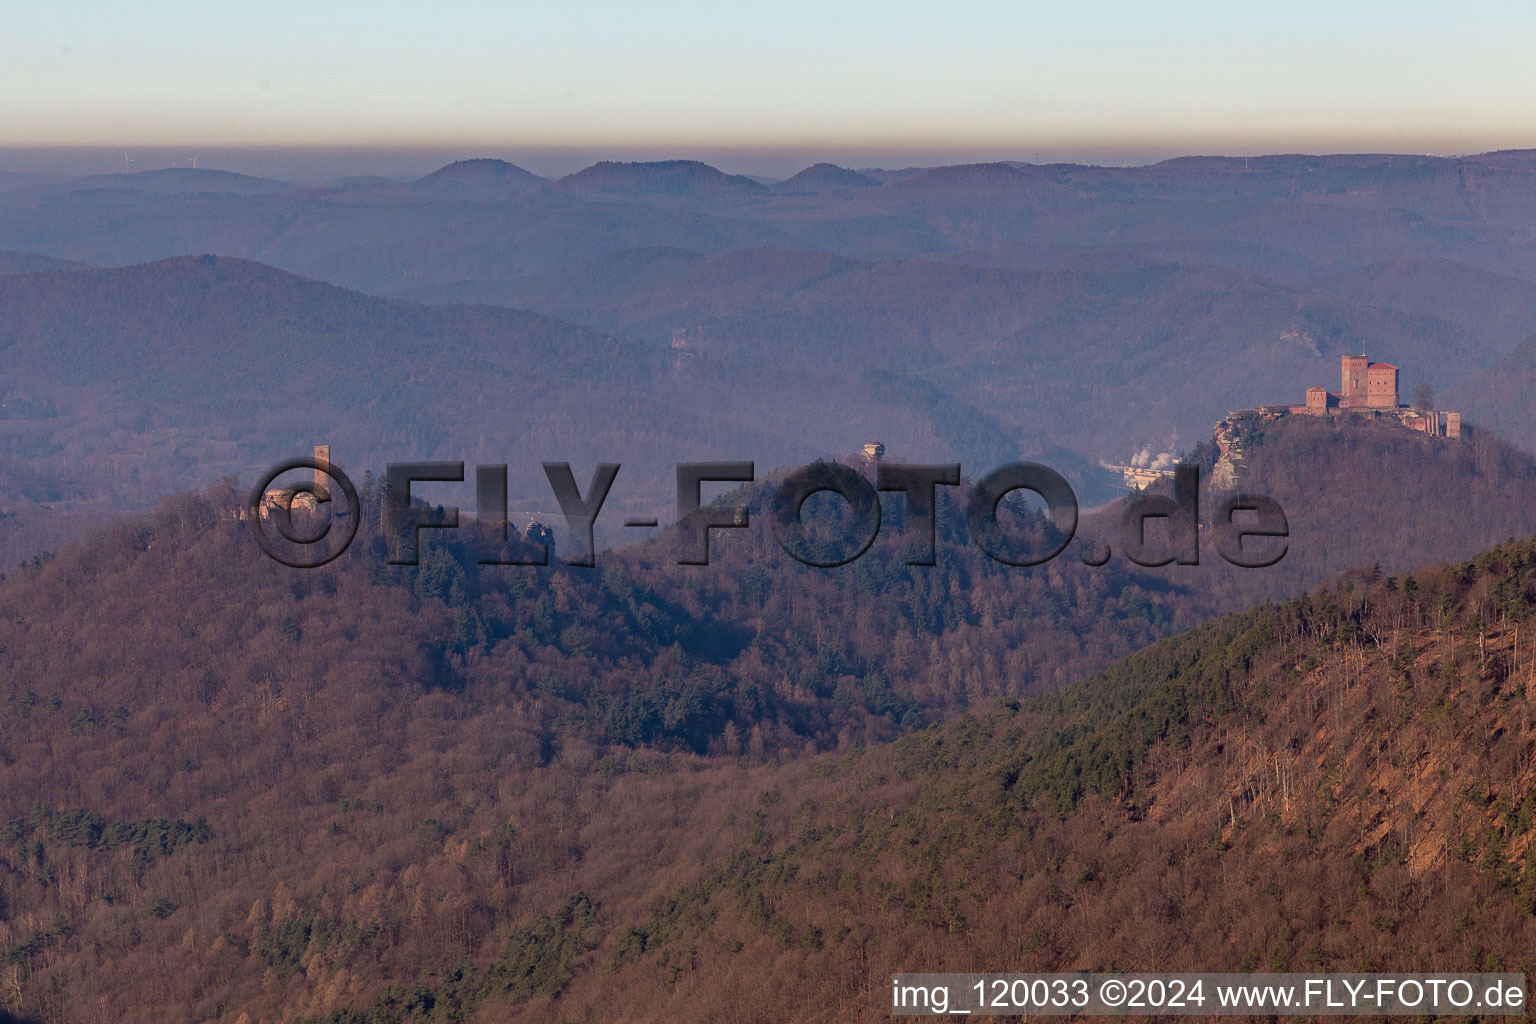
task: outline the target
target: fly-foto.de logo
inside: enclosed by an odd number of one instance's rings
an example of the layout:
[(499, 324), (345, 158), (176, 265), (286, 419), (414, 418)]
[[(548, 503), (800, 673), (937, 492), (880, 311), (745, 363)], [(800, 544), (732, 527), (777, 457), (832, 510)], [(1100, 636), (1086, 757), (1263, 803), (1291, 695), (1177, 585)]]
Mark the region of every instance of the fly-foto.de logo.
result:
[[(774, 486), (765, 516), (782, 551), (802, 564), (826, 569), (850, 564), (871, 548), (882, 528), (881, 491), (898, 495), (905, 513), (901, 531), (907, 565), (932, 566), (936, 561), (938, 489), (961, 486), (961, 464), (878, 463), (870, 476), (847, 464), (820, 461), (791, 470)], [(1208, 533), (1221, 559), (1240, 568), (1264, 568), (1278, 563), (1288, 551), (1289, 523), (1281, 506), (1266, 495), (1239, 493), (1226, 497), (1202, 530), (1197, 465), (1180, 465), (1173, 474), (1173, 494), (1144, 494), (1126, 502), (1119, 519), (1119, 549), (1139, 566), (1199, 565), (1202, 536)], [(250, 492), (245, 516), (262, 551), (283, 564), (304, 569), (324, 565), (343, 553), (356, 536), (363, 509), (353, 481), (319, 450), (315, 456), (291, 459), (274, 466)], [(971, 543), (996, 562), (1021, 567), (1042, 565), (1063, 554), (1076, 534), (1080, 510), (1073, 488), (1056, 470), (1035, 462), (1010, 462), (978, 479), (964, 498), (963, 521)], [(709, 565), (711, 531), (753, 528), (751, 510), (745, 501), (701, 503), (704, 483), (750, 484), (757, 480), (753, 461), (683, 462), (676, 465), (676, 562), (681, 565)], [(456, 530), (461, 523), (457, 506), (428, 506), (413, 497), (413, 484), (465, 482), (464, 462), (391, 462), (386, 469), (382, 517), (391, 565), (417, 565), (421, 530)], [(515, 551), (509, 547), (507, 465), (477, 465), (474, 471), (475, 531), (481, 565), (549, 565), (549, 544), (539, 538)], [(595, 526), (622, 466), (600, 463), (585, 490), (578, 485), (569, 462), (541, 464), (572, 539), (569, 566), (596, 566)], [(808, 499), (826, 492), (841, 502), (839, 538), (813, 534), (803, 513)], [(1005, 529), (1002, 511), (1011, 494), (1028, 491), (1043, 504), (1032, 529)], [(1101, 542), (1078, 556), (1086, 565), (1104, 565), (1113, 553)], [(313, 475), (278, 490), (271, 486), (284, 474), (306, 469)], [(657, 519), (627, 519), (625, 527), (657, 527)], [(308, 530), (294, 521), (297, 509), (307, 510)], [(1148, 525), (1161, 521), (1163, 536), (1154, 539)]]

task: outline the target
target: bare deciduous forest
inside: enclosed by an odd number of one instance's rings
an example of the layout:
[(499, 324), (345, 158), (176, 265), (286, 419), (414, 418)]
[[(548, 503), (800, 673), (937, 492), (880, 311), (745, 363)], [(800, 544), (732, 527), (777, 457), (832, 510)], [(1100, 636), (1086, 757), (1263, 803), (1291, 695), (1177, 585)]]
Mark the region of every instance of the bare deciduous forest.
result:
[[(386, 565), (373, 484), (364, 484), (366, 526), (352, 550), (324, 570), (290, 571), (263, 558), (231, 512), (242, 500), (231, 487), (166, 499), (148, 519), (119, 522), (0, 581), (0, 752), (9, 782), (0, 798), (0, 1004), (20, 1020), (371, 1024), (459, 1020), (847, 1020), (887, 1016), (877, 980), (902, 969), (1532, 969), (1536, 872), (1533, 781), (1536, 545), (1514, 542), (1444, 568), (1363, 565), (1304, 597), (1203, 621), (1263, 597), (1249, 577), (1209, 559), (1189, 575), (1062, 559), (1034, 571), (997, 566), (967, 544), (953, 501), (940, 508), (938, 566), (912, 567), (884, 548), (839, 571), (796, 567), (762, 531), (717, 538), (717, 565), (674, 567), (669, 537), (601, 557), (599, 568), (487, 569), (459, 539), (431, 536), (417, 568)], [(1489, 438), (1425, 451), (1415, 435), (1296, 422), (1250, 441), (1247, 474), (1291, 502), (1298, 575), (1378, 548), (1379, 530), (1424, 531), (1418, 544), (1469, 544), (1515, 526), (1507, 510), (1532, 485), (1529, 459)], [(1408, 486), (1490, 501), (1367, 503), (1382, 486)], [(1401, 512), (1331, 529), (1332, 547), (1309, 546), (1349, 504)], [(1086, 517), (1084, 535), (1107, 528), (1112, 509)]]
[[(1515, 1010), (1514, 981), (1444, 976), (1536, 972), (1536, 154), (1536, 5), (1332, 4), (678, 4), (107, 4), (9, 3), (0, 22), (0, 1024), (838, 1024), (1005, 1009), (943, 1000), (936, 972), (1009, 976), (1010, 1013), (1067, 984), (1020, 975), (1098, 973), (1103, 1009), (1189, 1009), (1404, 1010)], [(1175, 1006), (1173, 973), (1326, 975), (1252, 983)]]

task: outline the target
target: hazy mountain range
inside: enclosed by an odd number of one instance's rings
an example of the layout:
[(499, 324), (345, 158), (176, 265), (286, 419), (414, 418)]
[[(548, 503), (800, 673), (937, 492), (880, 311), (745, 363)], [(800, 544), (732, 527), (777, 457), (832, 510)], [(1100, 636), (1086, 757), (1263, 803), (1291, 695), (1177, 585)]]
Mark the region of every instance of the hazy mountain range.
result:
[(1373, 156), (1180, 159), (1142, 168), (992, 164), (886, 172), (819, 165), (771, 185), (691, 161), (603, 164), (551, 181), (499, 160), (465, 160), (408, 183), (367, 179), (318, 188), (187, 167), (73, 179), (17, 178), (0, 195), (0, 403), (21, 412), (0, 421), (0, 455), (12, 469), (12, 492), (141, 508), (168, 487), (201, 486), (224, 472), (248, 473), (324, 439), (345, 467), (428, 457), (511, 462), (526, 512), (547, 504), (536, 464), (547, 458), (625, 463), (624, 496), (638, 514), (666, 513), (669, 465), (692, 457), (751, 458), (770, 469), (882, 439), (897, 458), (985, 465), (1024, 455), (1053, 462), (1094, 502), (1115, 493), (1098, 464), (1195, 446), (1228, 409), (1298, 400), (1306, 385), (1335, 383), (1338, 355), (1359, 350), (1403, 366), (1403, 397), (1422, 379), (1462, 413), (1531, 446), (1536, 429), (1520, 409), (1531, 369), (1520, 347), (1536, 330), (1536, 154), (1521, 152), (1452, 159)]
[[(320, 188), (190, 168), (78, 178), (0, 176), (0, 764), (0, 1024), (85, 1020), (417, 1024), (446, 1020), (874, 1020), (890, 1015), (878, 980), (899, 969), (1531, 970), (1536, 885), (1532, 617), (1536, 574), (1536, 528), (1536, 309), (1536, 153), (1451, 159), (1372, 156), (1185, 159), (1137, 169), (999, 164), (893, 170), (817, 165), (773, 183), (690, 162), (603, 163), (554, 181), (495, 160), (462, 160), (413, 182), (356, 178)], [(1020, 456), (1054, 465), (1087, 504), (1071, 547), (1047, 566), (1006, 568), (975, 550), (959, 490), (941, 492), (934, 567), (905, 564), (897, 496), (870, 552), (842, 569), (808, 569), (780, 553), (766, 515), (782, 467), (853, 453), (877, 439), (894, 462), (962, 462), (967, 480)], [(432, 535), (415, 567), (388, 565), (377, 474), (388, 461), (508, 463), (513, 520), (561, 521), (540, 462), (620, 463), (598, 567), (546, 566), (481, 566), (465, 532)], [(358, 541), (324, 569), (290, 570), (261, 555), (237, 513), (254, 473), (323, 441), (363, 491)], [(1298, 401), (1307, 384), (1335, 385), (1343, 352), (1400, 364), (1405, 398), (1421, 379), (1467, 418), (1461, 438), (1432, 437), (1366, 418), (1237, 417), (1213, 444), (1211, 427), (1231, 409)], [(1121, 481), (1100, 463), (1181, 451), (1203, 474), (1200, 565), (1141, 568), (1126, 561)], [(718, 535), (710, 568), (675, 564), (675, 462), (751, 458), (759, 480), (738, 490), (753, 528)], [(1269, 570), (1234, 568), (1212, 551), (1218, 458), (1237, 489), (1271, 496), (1290, 519), (1287, 557)], [(469, 483), (423, 488), (426, 502), (475, 507)], [(1045, 521), (1010, 503), (1010, 530), (1042, 534)], [(629, 515), (660, 518), (657, 530), (617, 527)]]

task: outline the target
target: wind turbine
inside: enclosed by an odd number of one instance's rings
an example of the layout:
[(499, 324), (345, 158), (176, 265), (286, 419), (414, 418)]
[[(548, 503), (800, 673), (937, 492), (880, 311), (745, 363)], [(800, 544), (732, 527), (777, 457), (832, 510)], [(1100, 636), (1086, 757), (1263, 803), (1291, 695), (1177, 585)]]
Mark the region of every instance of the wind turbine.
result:
[(186, 157), (190, 162), (192, 170), (197, 170), (198, 166), (197, 161), (201, 158), (201, 154), (197, 156)]
[(129, 165), (135, 161), (124, 150), (123, 154), (124, 168), (123, 173), (125, 174), (129, 173)]

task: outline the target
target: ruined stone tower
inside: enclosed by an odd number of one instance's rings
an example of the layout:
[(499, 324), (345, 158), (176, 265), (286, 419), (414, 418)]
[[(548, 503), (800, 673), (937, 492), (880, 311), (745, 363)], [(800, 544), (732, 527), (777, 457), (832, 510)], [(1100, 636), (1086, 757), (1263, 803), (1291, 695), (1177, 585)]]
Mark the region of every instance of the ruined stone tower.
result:
[(316, 501), (328, 500), (327, 479), (327, 473), (330, 467), (330, 445), (314, 445), (314, 460), (317, 464), (314, 475), (315, 497)]

